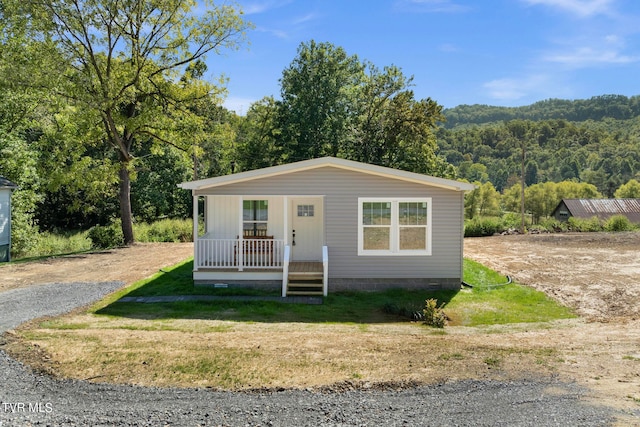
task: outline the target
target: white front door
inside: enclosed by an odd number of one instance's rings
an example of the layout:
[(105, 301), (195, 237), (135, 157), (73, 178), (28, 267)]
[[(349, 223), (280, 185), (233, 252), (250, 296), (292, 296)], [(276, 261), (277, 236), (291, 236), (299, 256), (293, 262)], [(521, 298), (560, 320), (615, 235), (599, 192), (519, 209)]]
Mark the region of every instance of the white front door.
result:
[(324, 243), (323, 234), (323, 198), (292, 198), (290, 202), (291, 228), (291, 235), (292, 261), (322, 261), (322, 247)]

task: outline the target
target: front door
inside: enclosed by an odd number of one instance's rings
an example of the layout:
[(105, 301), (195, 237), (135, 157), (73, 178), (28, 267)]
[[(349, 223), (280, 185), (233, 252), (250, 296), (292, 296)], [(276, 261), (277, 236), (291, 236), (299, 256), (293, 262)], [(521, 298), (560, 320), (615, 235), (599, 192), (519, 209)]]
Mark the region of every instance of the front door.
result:
[(323, 198), (292, 198), (290, 204), (292, 221), (291, 236), (292, 261), (322, 261), (322, 247), (324, 243), (323, 234)]

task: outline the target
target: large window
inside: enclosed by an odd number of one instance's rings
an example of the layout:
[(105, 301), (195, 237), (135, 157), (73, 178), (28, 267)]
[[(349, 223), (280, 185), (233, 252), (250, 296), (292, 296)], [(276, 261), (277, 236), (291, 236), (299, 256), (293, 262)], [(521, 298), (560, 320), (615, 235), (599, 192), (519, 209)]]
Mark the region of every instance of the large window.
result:
[(359, 255), (431, 255), (431, 198), (421, 199), (367, 199), (359, 198), (359, 210), (358, 251)]
[(268, 200), (243, 200), (243, 233), (244, 237), (267, 236), (268, 211)]

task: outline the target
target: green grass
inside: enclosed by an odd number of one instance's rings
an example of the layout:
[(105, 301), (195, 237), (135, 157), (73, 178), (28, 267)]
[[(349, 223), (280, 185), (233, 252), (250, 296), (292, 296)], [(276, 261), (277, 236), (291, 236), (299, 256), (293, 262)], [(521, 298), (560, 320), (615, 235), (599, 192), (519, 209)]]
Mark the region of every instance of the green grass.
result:
[(189, 259), (172, 267), (166, 268), (152, 277), (138, 282), (98, 303), (92, 310), (95, 314), (143, 319), (208, 319), (259, 322), (350, 323), (358, 324), (408, 321), (407, 313), (421, 311), (427, 298), (436, 298), (439, 304), (444, 303), (444, 311), (451, 320), (450, 325), (474, 326), (529, 322), (542, 322), (575, 317), (571, 310), (555, 302), (541, 292), (514, 283), (493, 289), (487, 285), (506, 282), (506, 278), (476, 262), (465, 260), (465, 280), (474, 284), (473, 290), (432, 292), (417, 290), (394, 289), (374, 292), (330, 292), (322, 305), (288, 304), (269, 301), (187, 301), (171, 303), (152, 303), (148, 304), (116, 302), (123, 296), (208, 295), (279, 295), (279, 290), (264, 290), (245, 288), (225, 288), (194, 287), (192, 279), (193, 260)]
[(34, 246), (27, 251), (14, 258), (14, 261), (28, 261), (45, 257), (57, 255), (65, 255), (86, 252), (91, 250), (91, 241), (88, 239), (86, 231), (82, 232), (69, 232), (62, 234), (57, 234), (46, 232), (38, 233)]
[(464, 259), (463, 270), (463, 280), (467, 283), (479, 289), (492, 287), (492, 286), (505, 284), (508, 282), (508, 278), (494, 271), (475, 261), (468, 259)]
[(558, 319), (574, 318), (575, 314), (568, 308), (557, 303), (540, 291), (513, 283), (509, 284), (506, 277), (473, 260), (464, 259), (464, 281), (472, 285), (474, 290), (459, 293), (446, 308), (446, 312), (452, 319), (454, 324), (473, 326), (499, 324), (542, 322)]

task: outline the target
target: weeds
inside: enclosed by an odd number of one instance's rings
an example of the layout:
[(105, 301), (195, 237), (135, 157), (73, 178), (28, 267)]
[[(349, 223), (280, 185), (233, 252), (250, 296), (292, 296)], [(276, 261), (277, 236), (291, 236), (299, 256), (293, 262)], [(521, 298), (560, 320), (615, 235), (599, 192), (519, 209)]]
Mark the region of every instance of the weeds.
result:
[(424, 320), (423, 320), (425, 324), (438, 328), (444, 328), (447, 320), (447, 317), (442, 308), (444, 305), (444, 303), (439, 306), (437, 304), (437, 300), (432, 298), (425, 301), (425, 306), (423, 310)]

